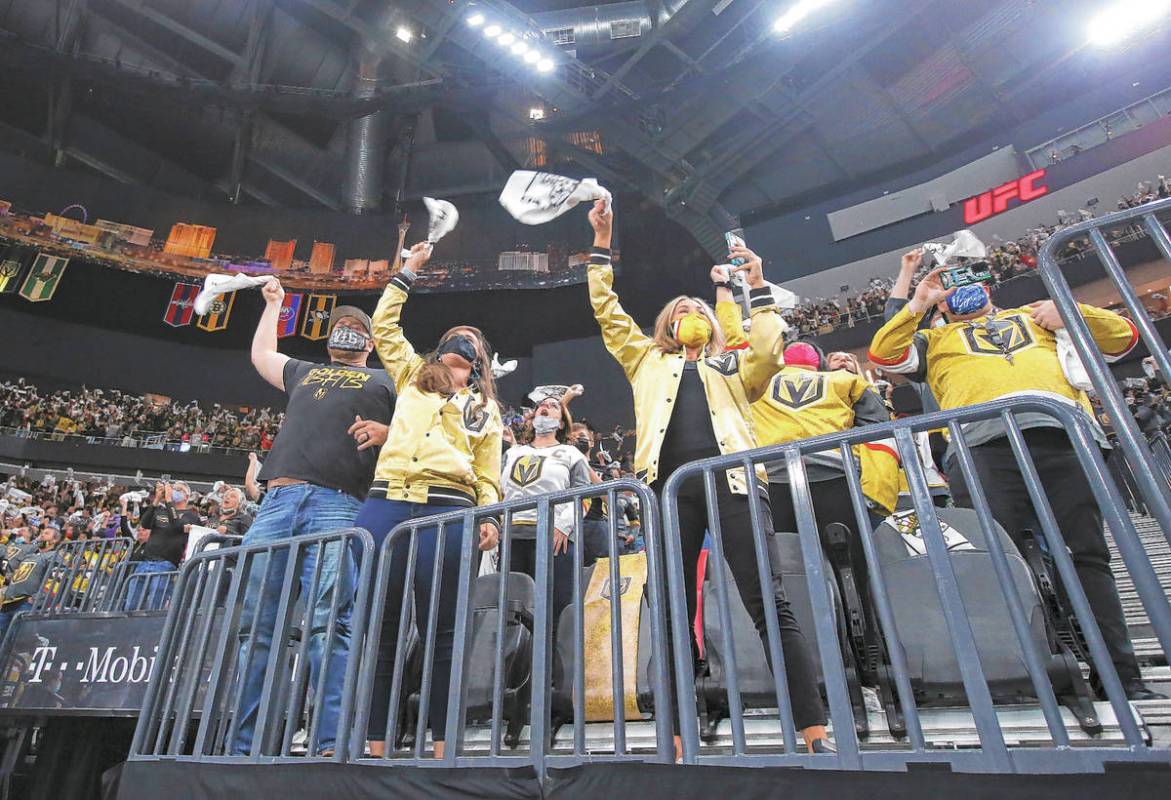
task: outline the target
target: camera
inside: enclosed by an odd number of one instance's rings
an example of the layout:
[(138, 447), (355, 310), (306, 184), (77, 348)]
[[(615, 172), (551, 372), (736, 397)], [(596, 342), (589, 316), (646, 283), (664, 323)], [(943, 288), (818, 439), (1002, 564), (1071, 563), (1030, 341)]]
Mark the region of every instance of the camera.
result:
[(942, 286), (946, 289), (956, 288), (992, 280), (990, 265), (987, 261), (982, 260), (951, 268), (942, 273), (940, 277)]

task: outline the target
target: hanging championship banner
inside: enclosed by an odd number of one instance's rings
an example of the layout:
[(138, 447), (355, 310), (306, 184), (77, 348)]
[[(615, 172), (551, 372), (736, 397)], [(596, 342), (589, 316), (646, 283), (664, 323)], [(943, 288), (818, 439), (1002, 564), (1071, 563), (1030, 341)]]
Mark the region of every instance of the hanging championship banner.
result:
[(279, 313), (277, 329), (279, 338), (284, 338), (295, 335), (297, 331), (297, 324), (304, 297), (303, 293), (286, 293), (283, 299), (282, 306)]
[(34, 248), (27, 246), (13, 243), (0, 250), (0, 294), (6, 294), (15, 293), (19, 287), (25, 274), (36, 258), (37, 252)]
[(190, 325), (194, 314), (194, 306), (195, 300), (200, 290), (200, 285), (178, 282), (175, 285), (163, 319), (164, 323), (173, 327), (181, 327)]
[(20, 288), (20, 295), (30, 302), (41, 302), (50, 300), (53, 296), (70, 259), (39, 253)]
[(316, 341), (327, 338), (329, 318), (336, 303), (336, 295), (329, 295), (309, 294), (306, 301), (306, 309), (301, 329), (301, 335), (305, 338)]
[(226, 294), (217, 296), (209, 305), (207, 314), (200, 316), (196, 327), (208, 332), (217, 332), (226, 329), (236, 294), (235, 291)]

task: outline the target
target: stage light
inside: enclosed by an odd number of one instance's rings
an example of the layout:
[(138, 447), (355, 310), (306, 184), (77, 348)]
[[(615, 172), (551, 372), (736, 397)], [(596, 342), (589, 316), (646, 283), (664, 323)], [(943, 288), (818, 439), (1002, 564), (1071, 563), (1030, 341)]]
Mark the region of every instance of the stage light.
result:
[(502, 33), (501, 25), (493, 24), (486, 27), (483, 32), (486, 38), (495, 38)]
[(403, 26), (399, 26), (396, 31), (396, 38), (405, 43), (409, 43), (413, 38), (413, 34), (410, 29)]
[(538, 61), (537, 68), (539, 72), (548, 72), (554, 69), (555, 64), (553, 60), (549, 58), (543, 58)]
[(829, 4), (832, 0), (799, 0), (774, 22), (774, 30), (778, 33), (787, 34), (800, 22), (813, 12), (822, 7)]
[(545, 110), (541, 107), (532, 107), (529, 111), (529, 117), (531, 121), (540, 121), (545, 119)]
[(1109, 46), (1120, 42), (1153, 24), (1158, 18), (1166, 14), (1171, 6), (1170, 0), (1121, 0), (1104, 9), (1093, 17), (1087, 25), (1087, 37), (1090, 43), (1100, 46)]
[(530, 50), (524, 54), (524, 60), (526, 63), (533, 64), (542, 58), (541, 53), (537, 50)]
[(497, 43), (502, 46), (510, 46), (516, 39), (515, 35), (510, 32), (506, 32), (498, 36)]
[(530, 50), (529, 45), (522, 40), (519, 40), (511, 46), (511, 52), (513, 55), (522, 56)]
[(471, 27), (477, 27), (484, 23), (485, 19), (484, 15), (480, 13), (477, 13), (467, 18), (467, 24)]

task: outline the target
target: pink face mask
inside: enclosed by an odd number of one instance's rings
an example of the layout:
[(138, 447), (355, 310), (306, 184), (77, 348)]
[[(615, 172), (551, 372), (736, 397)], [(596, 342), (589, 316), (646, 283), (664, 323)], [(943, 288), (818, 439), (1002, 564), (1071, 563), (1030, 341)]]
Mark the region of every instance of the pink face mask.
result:
[(790, 345), (784, 349), (784, 361), (787, 366), (801, 366), (810, 368), (815, 370), (820, 369), (821, 356), (816, 349), (807, 343), (799, 342)]

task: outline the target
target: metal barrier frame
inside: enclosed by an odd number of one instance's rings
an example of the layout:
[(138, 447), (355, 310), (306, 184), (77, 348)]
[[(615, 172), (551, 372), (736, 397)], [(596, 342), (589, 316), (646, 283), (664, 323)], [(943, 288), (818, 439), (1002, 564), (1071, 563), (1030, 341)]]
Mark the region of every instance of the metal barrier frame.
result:
[(1142, 340), (1154, 359), (1165, 385), (1171, 386), (1171, 355), (1125, 274), (1124, 269), (1102, 231), (1130, 224), (1141, 223), (1165, 260), (1171, 263), (1171, 238), (1156, 214), (1171, 211), (1171, 197), (1085, 221), (1057, 232), (1044, 243), (1038, 258), (1038, 267), (1043, 281), (1062, 318), (1097, 394), (1110, 417), (1120, 444), (1150, 514), (1157, 519), (1166, 538), (1171, 544), (1171, 489), (1161, 477), (1159, 467), (1151, 450), (1077, 307), (1077, 302), (1060, 268), (1056, 253), (1071, 240), (1087, 235), (1107, 274), (1118, 290)]
[[(55, 561), (46, 572), (40, 588), (33, 598), (31, 607), (26, 613), (45, 615), (94, 612), (107, 610), (119, 592), (126, 564), (135, 543), (132, 539), (121, 537), (112, 539), (67, 542), (58, 548)], [(78, 588), (78, 583), (84, 583), (84, 588)], [(52, 591), (54, 583), (57, 587), (56, 593)]]
[[(1054, 418), (1064, 428), (1142, 600), (1164, 652), (1171, 652), (1171, 608), (1097, 446), (1090, 418), (1080, 410), (1051, 398), (1004, 399), (703, 460), (681, 467), (669, 477), (663, 491), (663, 527), (684, 764), (711, 763), (739, 766), (766, 765), (843, 769), (904, 769), (911, 763), (943, 762), (965, 772), (1099, 772), (1110, 761), (1171, 762), (1171, 752), (1146, 746), (1073, 566), (1014, 414), (1037, 411)], [(684, 480), (703, 476), (708, 504), (708, 523), (717, 567), (708, 570), (722, 599), (729, 593), (722, 570), (723, 547), (714, 495), (716, 472), (739, 467), (751, 476), (754, 465), (778, 461), (787, 463), (815, 622), (816, 644), (822, 663), (837, 754), (797, 753), (773, 596), (765, 590), (768, 648), (772, 657), (785, 750), (784, 754), (748, 754), (728, 618), (722, 621), (733, 744), (732, 755), (702, 754), (699, 748), (686, 601), (682, 593), (684, 567), (678, 538), (680, 490)], [(820, 544), (802, 456), (837, 449), (843, 460), (881, 630), (890, 644), (900, 640), (874, 542), (851, 445), (893, 437), (907, 478), (943, 612), (981, 744), (979, 750), (936, 750), (925, 742), (904, 655), (899, 647), (890, 647), (891, 666), (907, 726), (908, 749), (861, 752), (856, 734), (830, 598), (825, 582)], [(1002, 421), (1043, 530), (1127, 744), (1127, 748), (1071, 748), (1050, 681), (1034, 648), (1008, 565), (963, 432), (964, 423), (998, 418)], [(949, 429), (992, 559), (1053, 743), (1052, 748), (1008, 748), (1005, 743), (923, 468), (918, 458), (913, 433), (944, 427)], [(760, 581), (768, 587), (767, 532), (760, 530), (762, 500), (753, 492), (748, 493)]]
[[(629, 761), (671, 763), (674, 759), (671, 692), (665, 658), (655, 658), (651, 683), (655, 698), (656, 754), (652, 757), (628, 752), (625, 737), (626, 721), (615, 713), (613, 755), (593, 756), (586, 752), (584, 709), (584, 650), (582, 573), (584, 552), (583, 517), (580, 500), (605, 497), (614, 510), (618, 491), (631, 490), (639, 497), (649, 573), (646, 586), (651, 617), (651, 633), (655, 653), (667, 654), (666, 619), (656, 497), (646, 484), (626, 478), (579, 488), (413, 519), (396, 526), (382, 543), (365, 653), (349, 753), (362, 753), (372, 699), (373, 671), (378, 652), (382, 618), (390, 576), (392, 547), (403, 537), (410, 536), (404, 591), (407, 601), (402, 604), (389, 708), (396, 709), (399, 705), (419, 529), (437, 526), (441, 544), (450, 527), (458, 525), (462, 539), (444, 758), (434, 759), (424, 755), (431, 670), (434, 656), (436, 613), (428, 616), (418, 727), (413, 754), (407, 756), (392, 750), (398, 723), (393, 714), (388, 717), (385, 756), (363, 758), (361, 763), (391, 766), (434, 767), (477, 766), (517, 767), (531, 764), (542, 777), (548, 768), (602, 762)], [(534, 625), (529, 750), (517, 755), (502, 754), (500, 744), (503, 686), (503, 613), (497, 616), (490, 755), (460, 755), (465, 725), (465, 672), (470, 654), (472, 612), (470, 601), (480, 522), (498, 517), (501, 527), (501, 574), (509, 573), (511, 536), (507, 535), (514, 514), (537, 510)], [(574, 730), (572, 755), (550, 753), (552, 622), (550, 610), (552, 590), (552, 508), (565, 501), (575, 502), (574, 595), (577, 602), (573, 682)], [(611, 598), (611, 653), (620, 655), (622, 638), (619, 594)], [(608, 515), (611, 586), (620, 581), (616, 547), (617, 519)], [(612, 700), (615, 708), (622, 709), (623, 679), (621, 659), (614, 657)], [(506, 582), (500, 580), (497, 608), (504, 608)], [(439, 581), (433, 579), (430, 607), (435, 611)], [(442, 569), (442, 555), (436, 558), (434, 576)]]
[[(361, 643), (353, 644), (345, 671), (334, 755), (291, 756), (292, 730), (285, 731), (279, 756), (261, 755), (266, 744), (272, 744), (267, 726), (278, 679), (294, 678), (294, 685), (303, 691), (307, 668), (308, 632), (303, 633), (295, 675), (289, 676), (279, 665), (293, 620), (294, 590), (301, 591), (297, 570), (302, 555), (311, 548), (337, 543), (345, 559), (358, 547), (362, 562), (355, 566), (355, 593), (351, 629), (358, 635), (365, 631), (372, 567), (373, 541), (365, 529), (346, 528), (280, 540), (197, 552), (182, 565), (173, 600), (166, 620), (129, 756), (133, 761), (160, 758), (225, 763), (297, 763), (345, 760), (353, 706), (351, 700), (358, 677)], [(226, 710), (238, 708), (241, 682), (228, 686), (224, 674), (235, 674), (235, 661), (246, 579), (259, 557), (283, 551), (287, 552), (270, 660), (266, 667), (251, 754), (244, 756), (204, 755), (210, 743), (226, 735), (222, 729), (211, 730), (218, 711), (231, 718), (225, 741), (233, 740), (238, 716)], [(182, 667), (193, 655), (197, 662), (209, 647), (216, 654), (201, 707), (195, 708), (202, 667), (193, 675), (183, 675)], [(198, 625), (193, 609), (214, 610), (217, 595), (226, 589), (224, 616), (216, 641), (212, 643), (213, 614), (204, 614)], [(334, 594), (326, 627), (326, 649), (333, 638), (340, 595)], [(245, 659), (251, 659), (259, 614), (254, 614)], [(322, 558), (316, 558), (311, 589), (320, 585)], [(190, 726), (197, 717), (200, 722), (190, 743), (193, 753), (187, 753)], [(315, 713), (310, 751), (315, 751), (319, 713)], [(328, 668), (323, 662), (316, 686), (319, 694)], [(313, 601), (306, 604), (306, 616), (312, 618)], [(291, 691), (289, 703), (298, 700), (296, 691)]]

